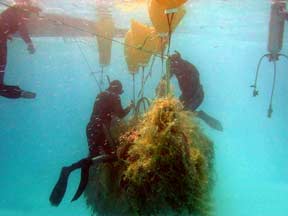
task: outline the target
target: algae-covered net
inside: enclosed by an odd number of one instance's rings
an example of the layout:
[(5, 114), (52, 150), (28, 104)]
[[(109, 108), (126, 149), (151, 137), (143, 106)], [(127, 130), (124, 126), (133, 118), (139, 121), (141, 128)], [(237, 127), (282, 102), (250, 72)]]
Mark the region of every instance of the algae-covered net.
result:
[(211, 206), (210, 197), (213, 173), (213, 158), (214, 154), (212, 142), (204, 135), (196, 122), (192, 113), (183, 110), (182, 104), (177, 99), (170, 97), (165, 98), (156, 99), (147, 113), (127, 130), (119, 136), (119, 145), (117, 149), (119, 161), (113, 164), (101, 165), (92, 169), (88, 188), (85, 193), (88, 206), (99, 215), (180, 215), (209, 215)]

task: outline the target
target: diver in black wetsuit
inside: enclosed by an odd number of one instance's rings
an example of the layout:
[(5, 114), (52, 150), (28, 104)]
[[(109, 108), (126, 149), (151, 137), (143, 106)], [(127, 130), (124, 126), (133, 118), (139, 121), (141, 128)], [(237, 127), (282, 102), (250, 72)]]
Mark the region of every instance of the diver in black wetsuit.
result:
[(204, 97), (204, 93), (203, 88), (200, 82), (199, 73), (197, 69), (194, 65), (187, 61), (181, 58), (180, 53), (176, 52), (175, 54), (171, 55), (170, 60), (171, 76), (175, 75), (178, 81), (179, 86), (182, 93), (179, 99), (183, 104), (185, 109), (188, 109), (192, 111), (197, 113), (197, 117), (201, 119), (205, 122), (211, 127), (222, 132), (223, 128), (220, 122), (201, 110), (196, 112), (196, 109), (200, 106), (203, 101)]
[(35, 50), (34, 46), (27, 30), (26, 21), (32, 13), (38, 14), (41, 10), (37, 7), (32, 6), (26, 3), (16, 4), (8, 8), (0, 14), (0, 95), (9, 98), (18, 98), (22, 97), (27, 98), (35, 98), (35, 93), (24, 91), (17, 86), (4, 85), (4, 80), (5, 70), (7, 62), (7, 41), (12, 40), (13, 34), (18, 33), (27, 45), (27, 48), (30, 54), (34, 54)]
[(89, 149), (90, 156), (95, 156), (103, 154), (112, 154), (113, 150), (110, 145), (111, 139), (109, 131), (111, 123), (113, 116), (118, 116), (116, 117), (122, 118), (126, 116), (130, 111), (133, 105), (133, 103), (123, 110), (120, 97), (119, 95), (123, 93), (121, 81), (115, 80), (110, 83), (109, 88), (105, 91), (101, 92), (97, 97), (94, 105), (92, 114), (89, 122), (87, 126), (86, 131), (88, 141)]
[(63, 198), (66, 191), (69, 176), (71, 172), (77, 169), (81, 169), (81, 180), (77, 190), (72, 200), (73, 201), (77, 200), (81, 195), (85, 189), (88, 182), (89, 176), (89, 169), (92, 164), (96, 164), (116, 161), (117, 157), (113, 150), (114, 150), (110, 140), (112, 140), (109, 131), (110, 127), (113, 116), (121, 118), (125, 117), (130, 111), (133, 106), (133, 102), (125, 109), (122, 108), (120, 96), (123, 93), (121, 81), (115, 80), (110, 83), (109, 88), (105, 91), (101, 92), (97, 97), (94, 105), (92, 114), (89, 122), (87, 126), (86, 131), (88, 141), (89, 151), (89, 156), (69, 166), (62, 168), (59, 179), (53, 189), (49, 199), (52, 206), (58, 206), (61, 202)]

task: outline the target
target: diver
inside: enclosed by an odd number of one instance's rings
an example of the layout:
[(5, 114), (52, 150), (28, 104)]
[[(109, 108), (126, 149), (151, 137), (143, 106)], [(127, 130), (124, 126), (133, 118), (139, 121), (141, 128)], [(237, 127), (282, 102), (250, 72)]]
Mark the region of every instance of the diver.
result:
[(91, 165), (100, 163), (117, 161), (117, 156), (114, 151), (113, 140), (109, 132), (113, 116), (121, 118), (125, 117), (133, 107), (135, 103), (131, 103), (126, 109), (122, 108), (120, 96), (123, 92), (122, 84), (119, 80), (115, 80), (110, 83), (108, 89), (98, 94), (95, 101), (91, 117), (86, 129), (86, 131), (89, 149), (89, 156), (67, 167), (63, 167), (61, 171), (60, 176), (49, 198), (50, 202), (53, 206), (58, 206), (62, 200), (66, 191), (69, 176), (71, 172), (77, 169), (81, 169), (81, 179), (77, 191), (72, 200), (73, 201), (77, 200), (85, 190), (89, 177), (89, 169)]
[(134, 103), (131, 103), (128, 107), (124, 109), (122, 108), (120, 96), (123, 92), (122, 83), (118, 80), (113, 80), (110, 84), (107, 90), (102, 92), (97, 96), (93, 109), (91, 117), (86, 129), (86, 133), (88, 141), (89, 151), (90, 156), (95, 156), (103, 154), (109, 154), (113, 153), (113, 140), (110, 134), (110, 127), (113, 116), (121, 118), (125, 117), (130, 111)]
[(219, 131), (223, 131), (223, 127), (219, 121), (212, 117), (202, 110), (196, 112), (196, 109), (200, 106), (203, 101), (204, 97), (204, 93), (203, 88), (200, 82), (199, 72), (195, 66), (189, 62), (181, 58), (180, 52), (175, 51), (175, 54), (170, 56), (170, 69), (171, 69), (170, 73), (171, 78), (174, 74), (178, 81), (179, 87), (182, 94), (179, 98), (183, 104), (185, 109), (189, 110), (196, 113), (198, 118), (202, 119), (206, 123), (211, 127)]
[(26, 25), (26, 21), (30, 16), (32, 14), (38, 14), (41, 10), (41, 9), (30, 4), (26, 3), (21, 4), (19, 3), (9, 7), (0, 14), (0, 95), (4, 97), (11, 98), (35, 98), (37, 94), (22, 90), (19, 86), (5, 85), (4, 82), (4, 78), (7, 61), (7, 44), (8, 40), (12, 40), (12, 38), (15, 33), (19, 33), (20, 36), (27, 45), (27, 49), (31, 55), (32, 54), (35, 53), (35, 49), (31, 39), (29, 35), (28, 30)]

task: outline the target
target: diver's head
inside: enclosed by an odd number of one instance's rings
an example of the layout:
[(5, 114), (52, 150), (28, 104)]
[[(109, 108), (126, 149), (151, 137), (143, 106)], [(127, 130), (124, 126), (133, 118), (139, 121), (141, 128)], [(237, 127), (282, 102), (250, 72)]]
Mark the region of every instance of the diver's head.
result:
[(117, 94), (122, 94), (123, 92), (123, 88), (121, 82), (118, 80), (112, 80), (114, 81), (110, 82), (110, 84), (108, 88), (109, 91), (114, 93)]
[(179, 52), (175, 50), (174, 52), (176, 52), (170, 56), (170, 60), (173, 61), (179, 61), (181, 58), (181, 54)]
[(171, 75), (175, 74), (176, 76), (179, 71), (179, 68), (181, 60), (182, 60), (181, 55), (178, 51), (175, 50), (175, 53), (170, 56), (170, 61)]

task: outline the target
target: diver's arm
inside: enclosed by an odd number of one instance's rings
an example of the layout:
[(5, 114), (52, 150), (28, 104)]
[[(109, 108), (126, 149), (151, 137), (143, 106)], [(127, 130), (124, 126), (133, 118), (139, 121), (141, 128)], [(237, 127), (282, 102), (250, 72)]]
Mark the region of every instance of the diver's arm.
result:
[(285, 11), (284, 13), (284, 17), (287, 22), (288, 20), (288, 11)]
[(287, 22), (288, 20), (288, 11), (284, 10), (283, 9), (280, 13)]
[(27, 45), (27, 50), (28, 48), (29, 53), (33, 54), (35, 51), (35, 49), (29, 34), (28, 31), (27, 27), (24, 21), (22, 21), (19, 26), (19, 34), (23, 40)]
[(285, 6), (280, 8), (280, 13), (287, 22), (288, 20), (288, 12), (285, 8)]
[(124, 109), (122, 108), (121, 101), (120, 97), (116, 97), (118, 98), (115, 98), (114, 103), (114, 109), (115, 115), (119, 117), (119, 118), (123, 118), (124, 117), (128, 114), (133, 106), (132, 102), (128, 107), (127, 107)]

